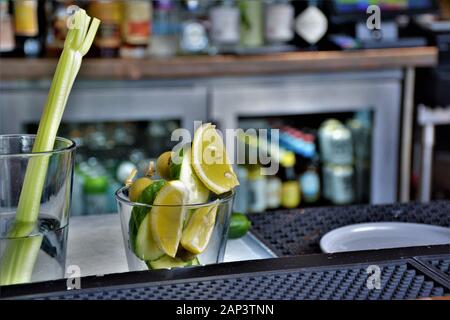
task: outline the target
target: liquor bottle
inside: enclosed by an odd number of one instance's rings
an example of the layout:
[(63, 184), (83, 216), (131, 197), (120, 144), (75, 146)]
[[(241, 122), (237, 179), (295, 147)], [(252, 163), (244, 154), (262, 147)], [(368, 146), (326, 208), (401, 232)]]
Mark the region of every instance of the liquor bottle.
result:
[(264, 44), (263, 27), (263, 11), (264, 13), (263, 1), (245, 0), (239, 0), (238, 4), (239, 6), (241, 16), (240, 41), (241, 45), (245, 47), (259, 47)]
[(294, 8), (289, 0), (276, 0), (270, 2), (267, 6), (265, 16), (265, 38), (268, 43), (273, 44), (282, 44), (287, 42), (293, 39), (294, 35), (293, 25), (294, 15)]
[(8, 0), (0, 0), (0, 57), (6, 57), (12, 55), (15, 48), (14, 29), (13, 24), (13, 20), (11, 16), (10, 7)]
[(147, 48), (150, 40), (151, 30), (152, 5), (150, 1), (144, 0), (136, 0), (132, 1), (124, 1), (123, 8), (122, 36), (123, 42), (120, 52), (120, 57), (139, 58), (143, 58), (146, 54)]
[(301, 193), (300, 184), (297, 176), (295, 170), (296, 159), (294, 153), (290, 152), (286, 152), (280, 162), (280, 168), (279, 175), (281, 179), (282, 183), (282, 192), (281, 203), (282, 207), (287, 208), (294, 208), (298, 207), (301, 201)]
[(239, 42), (240, 40), (240, 13), (238, 8), (233, 0), (224, 0), (219, 2), (219, 4), (211, 8), (210, 13), (210, 20), (211, 26), (210, 37), (213, 45), (212, 52), (223, 52), (232, 51)]
[(121, 43), (121, 33), (122, 9), (122, 3), (118, 0), (94, 0), (89, 2), (88, 11), (90, 15), (100, 19), (101, 23), (94, 42), (95, 46), (93, 51), (92, 49), (93, 54), (102, 57), (118, 57)]
[(196, 54), (207, 53), (209, 42), (206, 27), (206, 20), (203, 14), (204, 12), (204, 8), (201, 4), (201, 0), (187, 0), (183, 2), (183, 16), (181, 26), (179, 42), (180, 50), (181, 54)]
[(297, 14), (294, 23), (296, 36), (293, 42), (296, 45), (310, 50), (317, 49), (315, 45), (324, 37), (328, 28), (328, 21), (325, 15), (320, 8), (323, 1), (315, 0), (310, 0), (306, 1), (296, 2), (296, 10)]
[(168, 57), (176, 54), (178, 45), (177, 46), (178, 22), (178, 17), (176, 7), (176, 3), (172, 0), (153, 0), (153, 16), (152, 35), (149, 48), (150, 55), (160, 57)]
[(15, 40), (16, 44), (15, 55), (21, 57), (39, 57), (44, 53), (46, 34), (46, 25), (45, 2), (41, 0), (15, 0), (14, 3)]

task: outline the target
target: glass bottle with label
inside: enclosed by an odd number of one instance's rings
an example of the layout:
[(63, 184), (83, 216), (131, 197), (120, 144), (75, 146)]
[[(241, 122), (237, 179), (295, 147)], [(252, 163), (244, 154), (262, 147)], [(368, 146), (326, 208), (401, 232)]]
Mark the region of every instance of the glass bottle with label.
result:
[(123, 42), (120, 52), (120, 57), (133, 58), (142, 58), (145, 56), (150, 38), (151, 30), (152, 4), (147, 0), (135, 0), (133, 1), (124, 1), (123, 8), (122, 34)]
[(7, 56), (12, 55), (13, 51), (15, 48), (14, 29), (13, 24), (13, 20), (11, 16), (9, 3), (8, 0), (0, 0), (0, 56), (3, 57)]
[(215, 51), (229, 51), (233, 50), (240, 40), (240, 13), (238, 8), (233, 0), (224, 0), (210, 10), (210, 20), (211, 26), (210, 37)]
[(281, 203), (282, 207), (290, 209), (298, 207), (301, 201), (301, 192), (299, 180), (296, 174), (295, 169), (296, 159), (294, 153), (290, 152), (286, 152), (280, 162), (280, 170), (279, 175), (281, 179), (282, 183), (282, 192)]
[(95, 39), (95, 50), (92, 51), (102, 57), (116, 57), (118, 56), (121, 44), (121, 34), (122, 8), (122, 3), (118, 0), (96, 0), (89, 2), (88, 10), (90, 15), (99, 18), (101, 22), (100, 26)]
[(183, 9), (184, 15), (181, 25), (179, 44), (181, 53), (186, 54), (198, 54), (207, 52), (209, 41), (205, 24), (204, 9), (200, 0), (185, 0), (183, 3)]
[(21, 57), (38, 57), (42, 55), (45, 45), (45, 19), (45, 5), (44, 1), (32, 0), (16, 0), (14, 3), (14, 15), (15, 37), (16, 46), (15, 55)]
[(276, 0), (268, 3), (266, 8), (265, 21), (265, 38), (268, 43), (275, 44), (282, 44), (288, 42), (293, 39), (294, 35), (293, 23), (294, 19), (294, 8), (289, 0)]
[(258, 47), (264, 45), (263, 28), (263, 11), (264, 13), (263, 1), (247, 0), (239, 0), (238, 4), (239, 6), (241, 17), (240, 38), (240, 42), (242, 46), (247, 47)]

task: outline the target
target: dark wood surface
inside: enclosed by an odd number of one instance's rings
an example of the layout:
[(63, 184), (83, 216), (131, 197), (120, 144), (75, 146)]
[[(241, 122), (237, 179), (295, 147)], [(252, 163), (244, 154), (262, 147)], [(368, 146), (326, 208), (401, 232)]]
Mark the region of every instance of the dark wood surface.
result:
[[(255, 56), (207, 56), (177, 57), (165, 59), (150, 58), (146, 59), (100, 59), (86, 58), (83, 63), (79, 77), (85, 79), (173, 79), (225, 76), (235, 76), (313, 72), (378, 69), (434, 66), (437, 61), (437, 49), (433, 47), (418, 47), (414, 48), (380, 49), (353, 51), (346, 51), (297, 52)], [(30, 80), (46, 78), (51, 78), (56, 67), (57, 59), (5, 59), (0, 59), (0, 80)]]

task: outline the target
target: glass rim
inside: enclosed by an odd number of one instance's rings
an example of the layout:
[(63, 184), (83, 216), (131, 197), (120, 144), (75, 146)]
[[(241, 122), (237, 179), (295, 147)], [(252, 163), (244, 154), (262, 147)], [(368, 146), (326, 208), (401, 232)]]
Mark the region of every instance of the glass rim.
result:
[[(0, 153), (0, 158), (17, 157), (32, 157), (48, 155), (48, 156), (56, 154), (72, 152), (76, 147), (76, 142), (71, 139), (57, 136), (54, 141), (62, 142), (68, 144), (64, 147), (54, 149), (50, 151), (37, 152), (19, 153), (10, 153), (6, 154)], [(35, 134), (0, 134), (0, 140), (4, 139), (21, 138), (25, 137), (26, 138), (30, 138), (35, 139), (37, 135)]]
[(134, 207), (136, 206), (141, 207), (146, 207), (150, 209), (155, 207), (164, 208), (183, 207), (189, 209), (195, 209), (209, 206), (214, 205), (218, 205), (229, 202), (235, 195), (236, 191), (233, 189), (222, 198), (218, 198), (207, 202), (197, 204), (175, 205), (150, 205), (137, 202), (133, 202), (128, 199), (124, 197), (124, 191), (130, 187), (125, 186), (118, 189), (115, 193), (116, 200), (129, 206)]

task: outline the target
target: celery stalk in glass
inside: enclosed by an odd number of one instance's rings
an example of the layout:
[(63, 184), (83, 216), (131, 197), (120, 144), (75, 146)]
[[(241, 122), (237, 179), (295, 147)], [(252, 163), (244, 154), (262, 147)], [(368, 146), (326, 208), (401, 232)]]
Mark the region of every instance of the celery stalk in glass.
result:
[[(35, 262), (43, 239), (40, 235), (29, 237), (35, 228), (39, 213), (42, 194), (49, 162), (49, 156), (37, 156), (30, 158), (26, 171), (17, 209), (15, 223), (8, 235), (9, 240), (2, 258), (0, 268), (0, 285), (7, 285), (26, 282), (30, 281)], [(59, 60), (40, 122), (35, 142), (33, 146), (33, 153), (46, 152), (53, 150), (56, 136), (70, 92), (81, 65), (83, 56), (87, 53), (91, 46), (100, 23), (99, 19), (89, 17), (84, 10), (80, 9), (75, 12), (65, 43), (63, 51)]]

